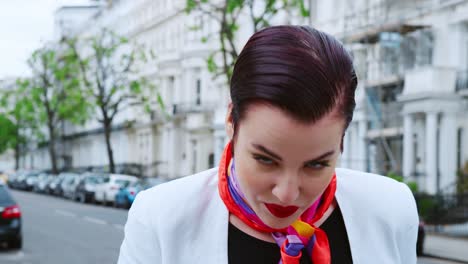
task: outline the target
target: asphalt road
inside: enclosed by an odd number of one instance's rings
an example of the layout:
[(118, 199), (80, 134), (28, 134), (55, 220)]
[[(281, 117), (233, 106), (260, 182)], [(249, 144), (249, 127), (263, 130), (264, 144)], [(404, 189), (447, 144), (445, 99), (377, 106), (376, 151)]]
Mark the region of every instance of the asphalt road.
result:
[(22, 212), (23, 228), (23, 250), (16, 250), (0, 249), (0, 263), (5, 264), (35, 264), (48, 263), (53, 264), (116, 263), (120, 246), (124, 234), (123, 230), (127, 215), (127, 210), (110, 208), (101, 206), (82, 204), (59, 198), (25, 192), (13, 191), (13, 195), (19, 204)]
[[(11, 250), (0, 247), (0, 264), (83, 264), (99, 264), (116, 263), (121, 242), (124, 234), (123, 230), (127, 215), (127, 211), (125, 210), (93, 205), (82, 204), (59, 198), (19, 191), (12, 191), (13, 195), (20, 205), (23, 217), (23, 250)], [(450, 264), (455, 263), (429, 258), (419, 258), (417, 264)]]

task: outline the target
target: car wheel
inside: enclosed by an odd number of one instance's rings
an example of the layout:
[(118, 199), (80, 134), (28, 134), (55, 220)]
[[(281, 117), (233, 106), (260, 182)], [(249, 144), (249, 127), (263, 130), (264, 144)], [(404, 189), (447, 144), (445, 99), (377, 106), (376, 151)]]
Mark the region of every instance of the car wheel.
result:
[(104, 192), (102, 203), (104, 206), (107, 206), (108, 204), (107, 198), (105, 193)]
[(9, 243), (9, 247), (13, 249), (21, 249), (22, 247), (22, 237), (19, 237)]
[(128, 209), (130, 209), (131, 205), (131, 203), (127, 200), (125, 204), (125, 208)]
[(85, 199), (85, 195), (83, 193), (79, 193), (78, 196), (78, 201), (81, 203), (85, 203), (86, 202)]

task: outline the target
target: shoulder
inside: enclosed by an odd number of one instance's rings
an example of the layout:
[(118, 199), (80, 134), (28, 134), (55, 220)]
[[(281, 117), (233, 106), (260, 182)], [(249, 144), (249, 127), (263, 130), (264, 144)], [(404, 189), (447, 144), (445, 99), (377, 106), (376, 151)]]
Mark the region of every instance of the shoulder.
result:
[(146, 212), (146, 220), (150, 221), (149, 225), (154, 226), (158, 226), (161, 220), (164, 222), (167, 217), (159, 217), (170, 215), (172, 220), (177, 219), (180, 214), (180, 219), (185, 219), (187, 215), (196, 214), (203, 205), (203, 200), (209, 200), (218, 195), (217, 182), (218, 184), (217, 169), (215, 168), (161, 184), (141, 192), (137, 196), (133, 206), (137, 210), (130, 210), (130, 214), (134, 211)]
[(413, 216), (416, 211), (416, 207), (414, 197), (407, 185), (385, 176), (348, 169), (336, 168), (337, 182), (337, 195), (341, 196), (342, 200), (354, 201), (355, 206), (366, 207), (372, 207), (381, 213), (400, 212), (406, 216)]
[(408, 188), (405, 184), (397, 181), (391, 178), (377, 174), (370, 173), (354, 170), (349, 169), (337, 168), (336, 171), (338, 186), (344, 188), (348, 189), (352, 188), (358, 190), (365, 190), (364, 194), (368, 195), (371, 194), (385, 194), (406, 193)]
[(192, 175), (173, 180), (169, 182), (158, 185), (144, 191), (146, 193), (147, 199), (157, 199), (162, 196), (166, 198), (166, 203), (168, 198), (172, 200), (179, 200), (190, 199), (192, 194), (193, 195), (203, 191), (207, 191), (210, 187), (217, 186), (217, 167), (209, 170), (205, 171)]

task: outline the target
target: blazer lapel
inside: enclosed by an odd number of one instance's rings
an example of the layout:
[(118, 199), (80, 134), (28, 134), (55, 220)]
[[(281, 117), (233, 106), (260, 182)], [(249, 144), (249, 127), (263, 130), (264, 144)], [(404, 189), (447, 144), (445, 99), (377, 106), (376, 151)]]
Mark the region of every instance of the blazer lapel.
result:
[(362, 235), (360, 232), (359, 220), (359, 216), (354, 212), (358, 211), (352, 201), (353, 194), (350, 192), (352, 188), (347, 187), (348, 183), (346, 177), (340, 177), (337, 173), (337, 188), (335, 196), (338, 205), (342, 213), (351, 251), (353, 263), (361, 263), (360, 259), (362, 259), (359, 254), (363, 252), (362, 248), (365, 242), (362, 239)]

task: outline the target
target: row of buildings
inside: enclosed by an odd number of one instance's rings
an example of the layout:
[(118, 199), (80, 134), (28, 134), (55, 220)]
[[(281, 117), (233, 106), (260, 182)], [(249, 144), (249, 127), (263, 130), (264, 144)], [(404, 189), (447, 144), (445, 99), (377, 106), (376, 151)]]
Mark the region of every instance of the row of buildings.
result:
[[(285, 12), (276, 18), (275, 23), (295, 23), (308, 24), (332, 34), (339, 38), (353, 54), (359, 79), (355, 117), (345, 137), (345, 147), (339, 166), (384, 174), (393, 171), (417, 182), (420, 190), (432, 193), (440, 191), (449, 192), (454, 190), (457, 170), (468, 160), (468, 1), (454, 0), (309, 0), (310, 17), (300, 19), (292, 12)], [(114, 0), (86, 6), (64, 6), (56, 11), (56, 39), (65, 34), (84, 36), (95, 34), (101, 27), (106, 27), (154, 49), (158, 58), (156, 63), (147, 67), (142, 73), (157, 85), (170, 115), (169, 119), (161, 118), (161, 114), (143, 115), (137, 111), (128, 111), (118, 116), (111, 140), (117, 165), (132, 164), (141, 168), (144, 175), (168, 178), (176, 178), (216, 166), (226, 142), (224, 123), (230, 93), (224, 79), (213, 77), (206, 67), (206, 60), (219, 43), (215, 40), (204, 43), (200, 40), (209, 33), (216, 32), (218, 26), (205, 14), (184, 12), (186, 0)], [(66, 167), (77, 168), (104, 166), (108, 163), (103, 133), (98, 122), (89, 122), (83, 127), (64, 126), (61, 147), (61, 164)], [(30, 148), (21, 158), (21, 167), (49, 168), (47, 147)], [(252, 32), (247, 19), (242, 20), (237, 43), (240, 49)], [(7, 167), (14, 163), (11, 153), (0, 158), (0, 166)], [(197, 25), (201, 30), (190, 30)]]

